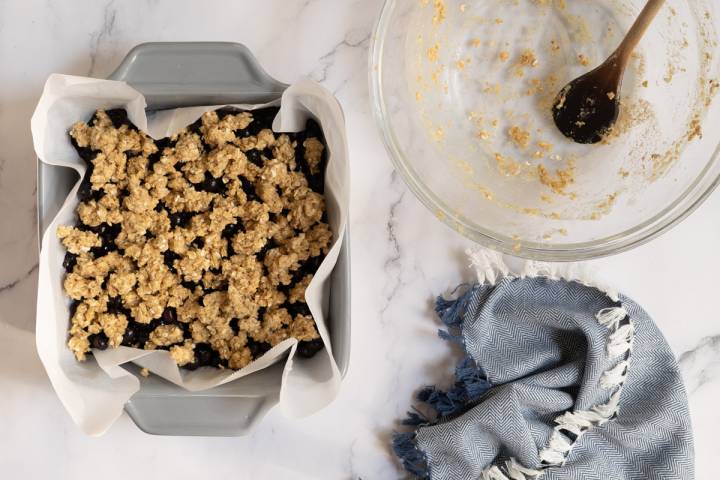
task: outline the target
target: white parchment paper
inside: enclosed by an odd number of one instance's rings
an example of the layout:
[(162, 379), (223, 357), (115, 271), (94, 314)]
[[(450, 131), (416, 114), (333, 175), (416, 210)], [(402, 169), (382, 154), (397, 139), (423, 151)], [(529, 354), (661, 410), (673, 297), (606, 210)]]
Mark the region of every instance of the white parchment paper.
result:
[[(74, 225), (79, 180), (42, 237), (39, 267), (37, 307), (36, 340), (39, 356), (60, 399), (75, 422), (89, 435), (103, 434), (121, 414), (126, 401), (140, 388), (141, 380), (122, 367), (123, 363), (132, 362), (189, 391), (199, 391), (230, 382), (281, 361), (285, 362), (281, 383), (279, 405), (288, 417), (306, 416), (324, 407), (336, 397), (341, 377), (332, 353), (326, 319), (329, 306), (330, 276), (336, 263), (346, 228), (349, 197), (348, 157), (343, 114), (337, 101), (329, 92), (314, 82), (306, 80), (290, 86), (279, 101), (264, 105), (230, 105), (250, 110), (279, 103), (280, 111), (273, 124), (274, 131), (289, 132), (303, 130), (308, 118), (314, 117), (322, 127), (328, 148), (325, 189), (328, 220), (334, 235), (333, 244), (306, 292), (306, 299), (326, 348), (310, 360), (294, 358), (297, 341), (291, 338), (275, 346), (262, 357), (239, 371), (202, 368), (192, 372), (179, 369), (166, 351), (148, 351), (126, 347), (94, 352), (96, 361), (77, 362), (66, 344), (69, 325), (69, 301), (62, 289), (64, 248), (55, 234), (58, 225)], [(31, 122), (34, 145), (40, 162), (74, 168), (82, 177), (86, 167), (71, 145), (67, 132), (73, 123), (89, 119), (97, 108), (126, 108), (130, 121), (156, 139), (171, 135), (197, 119), (205, 112), (225, 106), (191, 107), (157, 112), (147, 118), (143, 94), (123, 82), (54, 74), (49, 77)]]

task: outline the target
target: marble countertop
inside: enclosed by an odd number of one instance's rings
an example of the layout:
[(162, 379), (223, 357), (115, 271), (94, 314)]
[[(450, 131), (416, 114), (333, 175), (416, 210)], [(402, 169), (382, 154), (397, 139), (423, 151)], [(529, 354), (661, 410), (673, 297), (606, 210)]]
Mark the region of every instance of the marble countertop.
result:
[[(396, 478), (402, 474), (388, 449), (390, 434), (412, 402), (412, 392), (423, 383), (447, 382), (454, 358), (446, 344), (436, 338), (437, 324), (430, 307), (431, 298), (471, 276), (462, 252), (470, 243), (437, 221), (409, 192), (391, 166), (371, 116), (367, 82), (367, 49), (381, 0), (267, 0), (259, 2), (167, 0), (54, 2), (46, 0), (0, 1), (0, 307), (0, 466), (8, 479), (75, 478), (99, 474), (106, 479), (145, 478), (197, 478), (198, 473), (213, 478), (364, 479)], [(244, 438), (166, 438), (144, 435), (125, 415), (101, 438), (88, 438), (75, 427), (55, 395), (36, 355), (33, 336), (37, 263), (35, 200), (35, 164), (28, 123), (46, 77), (53, 72), (103, 77), (110, 73), (132, 46), (143, 41), (211, 40), (245, 42), (274, 77), (290, 82), (308, 74), (334, 92), (345, 109), (352, 163), (353, 348), (351, 366), (338, 399), (324, 411), (302, 421), (289, 421), (273, 410), (254, 433)], [(639, 302), (653, 315), (680, 360), (688, 390), (696, 441), (697, 479), (716, 478), (717, 434), (720, 423), (720, 320), (717, 308), (720, 234), (720, 194), (716, 194), (678, 227), (652, 243), (616, 257), (592, 262), (597, 271)]]

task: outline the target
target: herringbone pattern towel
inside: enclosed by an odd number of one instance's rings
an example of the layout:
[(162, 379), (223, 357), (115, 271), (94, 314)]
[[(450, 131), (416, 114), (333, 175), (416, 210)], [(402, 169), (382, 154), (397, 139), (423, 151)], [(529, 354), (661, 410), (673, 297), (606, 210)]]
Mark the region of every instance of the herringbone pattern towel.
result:
[(457, 365), (455, 386), (447, 391), (428, 386), (417, 395), (434, 413), (433, 417), (413, 411), (405, 423), (417, 428), (395, 436), (394, 447), (408, 471), (419, 477), (440, 480), (486, 479), (493, 480), (520, 480), (541, 478), (549, 480), (656, 480), (693, 478), (693, 451), (687, 400), (675, 360), (664, 338), (647, 314), (630, 299), (588, 285), (586, 279), (573, 279), (573, 275), (535, 263), (527, 270), (532, 276), (510, 277), (498, 255), (484, 251), (474, 253), (474, 262), (481, 276), (480, 283), (467, 288), (453, 300), (438, 299), (437, 312), (450, 329), (440, 336), (462, 343), (468, 356)]

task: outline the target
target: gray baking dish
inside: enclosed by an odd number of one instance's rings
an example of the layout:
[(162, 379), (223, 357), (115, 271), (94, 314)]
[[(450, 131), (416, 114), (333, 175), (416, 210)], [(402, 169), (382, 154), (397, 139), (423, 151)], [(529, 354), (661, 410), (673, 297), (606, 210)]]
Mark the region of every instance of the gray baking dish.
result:
[[(142, 43), (131, 50), (109, 79), (126, 81), (145, 95), (148, 111), (189, 106), (242, 103), (265, 103), (279, 98), (287, 86), (269, 76), (246, 47), (236, 43), (206, 42)], [(202, 392), (189, 392), (153, 375), (141, 380), (141, 388), (126, 404), (125, 409), (137, 426), (147, 433), (163, 435), (234, 436), (247, 434), (278, 401), (280, 380), (283, 364), (281, 363), (231, 383)], [(331, 278), (329, 325), (333, 354), (342, 375), (347, 372), (350, 349), (350, 289), (349, 232), (346, 233), (339, 257)], [(40, 239), (78, 179), (74, 170), (38, 162), (38, 222)], [(125, 368), (137, 374), (140, 369), (129, 363)]]

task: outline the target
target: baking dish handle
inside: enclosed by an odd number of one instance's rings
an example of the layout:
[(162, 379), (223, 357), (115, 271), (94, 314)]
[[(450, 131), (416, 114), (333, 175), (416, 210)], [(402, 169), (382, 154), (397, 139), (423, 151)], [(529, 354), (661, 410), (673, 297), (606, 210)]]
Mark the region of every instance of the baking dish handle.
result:
[(288, 85), (275, 80), (263, 69), (248, 48), (241, 44), (228, 42), (157, 42), (141, 44), (133, 48), (109, 78), (126, 82), (145, 95), (148, 110), (204, 105), (212, 105), (232, 103), (265, 103), (279, 98)]

